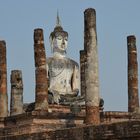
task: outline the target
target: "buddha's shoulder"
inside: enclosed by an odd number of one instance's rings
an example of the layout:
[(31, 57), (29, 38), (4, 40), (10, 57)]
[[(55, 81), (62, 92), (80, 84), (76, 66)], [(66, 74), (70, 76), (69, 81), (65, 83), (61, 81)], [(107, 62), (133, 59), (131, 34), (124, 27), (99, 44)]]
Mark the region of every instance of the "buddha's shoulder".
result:
[(68, 58), (67, 59), (68, 61), (74, 65), (78, 67), (79, 67), (79, 65), (75, 60)]
[(74, 65), (78, 67), (79, 67), (79, 64), (75, 61), (71, 59), (66, 57), (62, 58), (49, 57), (47, 58), (47, 62), (48, 64), (52, 63), (56, 63), (54, 62), (59, 63), (65, 63)]
[(49, 62), (53, 61), (54, 58), (52, 57), (47, 57), (46, 61), (48, 62), (46, 63), (51, 63)]

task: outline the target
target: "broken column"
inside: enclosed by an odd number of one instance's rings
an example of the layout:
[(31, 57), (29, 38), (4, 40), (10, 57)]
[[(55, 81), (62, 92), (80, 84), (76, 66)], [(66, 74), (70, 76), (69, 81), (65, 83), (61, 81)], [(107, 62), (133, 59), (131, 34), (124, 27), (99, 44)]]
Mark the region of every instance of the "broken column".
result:
[(85, 94), (86, 90), (85, 77), (85, 68), (86, 58), (86, 54), (85, 50), (80, 50), (80, 73), (81, 87), (81, 96), (85, 96), (86, 92)]
[(136, 40), (135, 36), (131, 35), (133, 36), (128, 36), (127, 39), (128, 59), (128, 112), (132, 112), (136, 111), (139, 107), (139, 103), (138, 90), (138, 69), (137, 54), (136, 44)]
[(48, 110), (48, 89), (47, 78), (46, 61), (46, 56), (44, 44), (43, 30), (39, 28), (34, 30), (34, 52), (35, 64), (35, 68), (36, 84), (35, 95), (36, 93), (35, 100), (35, 110)]
[(8, 115), (8, 102), (7, 87), (7, 68), (6, 53), (6, 42), (4, 41), (0, 41), (0, 117), (7, 117)]
[(94, 9), (90, 8), (88, 9), (86, 9), (84, 13), (84, 26), (85, 24), (84, 31), (84, 48), (86, 53), (86, 57), (85, 74), (86, 94), (86, 114), (85, 123), (90, 124), (94, 124), (96, 125), (100, 123), (99, 105), (99, 85), (98, 68), (98, 60), (97, 43), (96, 25), (96, 12)]
[(23, 112), (23, 85), (22, 76), (22, 72), (19, 70), (12, 70), (11, 73), (11, 97), (10, 110), (10, 114), (11, 116), (19, 114), (22, 114)]

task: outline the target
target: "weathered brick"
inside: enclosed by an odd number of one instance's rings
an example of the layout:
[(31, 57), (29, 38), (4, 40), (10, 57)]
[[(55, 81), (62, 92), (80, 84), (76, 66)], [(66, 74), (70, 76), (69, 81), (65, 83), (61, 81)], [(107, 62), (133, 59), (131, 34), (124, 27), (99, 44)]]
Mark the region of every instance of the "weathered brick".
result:
[(6, 42), (4, 41), (0, 41), (0, 117), (6, 117), (8, 114), (8, 102), (7, 87), (7, 67), (6, 52)]
[[(85, 77), (86, 95), (86, 113), (87, 113), (85, 121), (86, 123), (91, 124), (89, 123), (95, 124), (99, 124), (100, 120), (99, 111), (99, 85), (98, 68), (98, 60), (97, 43), (96, 25), (96, 13), (95, 9), (89, 8), (90, 9), (86, 9), (84, 13), (84, 33), (85, 33), (84, 38), (84, 49), (86, 53), (86, 63), (84, 67), (85, 67)], [(93, 121), (92, 119), (93, 117)]]
[(138, 68), (137, 55), (136, 40), (135, 36), (129, 36), (127, 37), (127, 41), (128, 57), (128, 110), (129, 112), (133, 112), (137, 110), (139, 107), (139, 103), (138, 88)]
[(35, 63), (36, 71), (35, 69), (36, 81), (36, 86), (35, 90), (36, 94), (35, 99), (35, 110), (46, 110), (47, 112), (48, 108), (48, 87), (47, 78), (46, 61), (46, 57), (44, 43), (43, 29), (42, 29), (39, 28), (34, 30), (34, 53)]

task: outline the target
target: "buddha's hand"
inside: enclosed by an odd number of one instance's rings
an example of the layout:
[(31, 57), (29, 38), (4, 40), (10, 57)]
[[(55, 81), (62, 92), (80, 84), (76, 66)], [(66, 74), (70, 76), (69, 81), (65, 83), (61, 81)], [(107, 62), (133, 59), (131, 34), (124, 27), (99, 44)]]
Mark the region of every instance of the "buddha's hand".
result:
[(74, 97), (78, 96), (79, 90), (80, 89), (74, 89), (74, 90), (65, 94), (66, 98), (67, 96), (70, 97)]
[(49, 88), (49, 92), (52, 96), (52, 103), (60, 104), (59, 103), (60, 99), (60, 95), (58, 91), (54, 90), (50, 90)]
[(58, 92), (54, 92), (53, 96), (54, 102), (54, 103), (59, 104), (60, 98), (60, 94)]
[(74, 89), (72, 92), (72, 93), (74, 96), (78, 96), (79, 90), (80, 89)]

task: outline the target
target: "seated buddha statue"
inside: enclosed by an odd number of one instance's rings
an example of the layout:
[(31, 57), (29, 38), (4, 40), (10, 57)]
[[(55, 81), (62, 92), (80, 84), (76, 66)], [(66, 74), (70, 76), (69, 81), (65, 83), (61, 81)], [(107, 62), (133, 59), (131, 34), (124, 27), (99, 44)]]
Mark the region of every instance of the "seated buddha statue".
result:
[(49, 99), (49, 103), (63, 104), (63, 103), (68, 101), (75, 97), (77, 97), (79, 90), (79, 67), (78, 63), (71, 59), (66, 57), (66, 53), (68, 41), (68, 34), (67, 32), (63, 30), (62, 26), (61, 26), (59, 17), (57, 14), (57, 19), (56, 26), (54, 29), (54, 30), (50, 35), (50, 42), (53, 55), (52, 57), (47, 58), (47, 62), (48, 84), (49, 82), (48, 91), (49, 91), (48, 95)]

